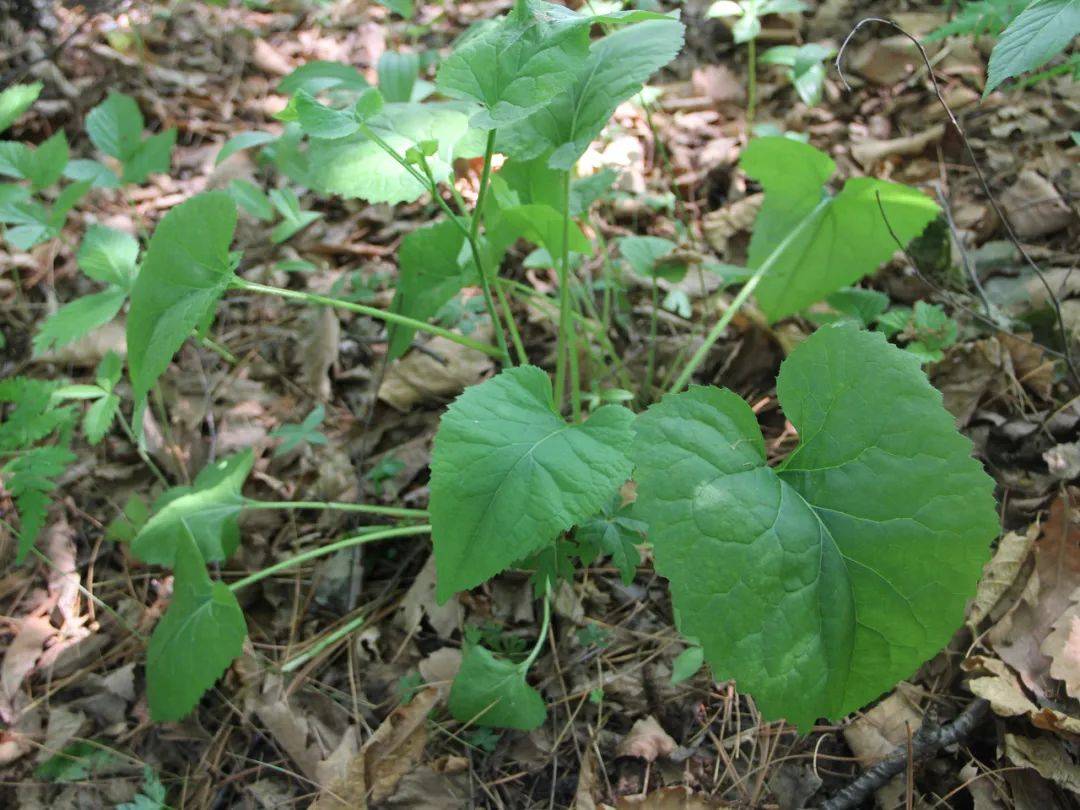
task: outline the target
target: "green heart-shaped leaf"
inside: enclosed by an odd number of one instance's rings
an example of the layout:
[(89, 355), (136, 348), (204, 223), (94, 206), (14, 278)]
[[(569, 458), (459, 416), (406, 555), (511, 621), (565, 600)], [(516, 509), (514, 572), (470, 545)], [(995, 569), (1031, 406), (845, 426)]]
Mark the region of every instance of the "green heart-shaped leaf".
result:
[(490, 651), (479, 645), (473, 645), (465, 652), (460, 670), (454, 681), (448, 700), (448, 707), (453, 717), (460, 722), (511, 729), (531, 730), (543, 723), (546, 717), (546, 708), (542, 695), (526, 683), (527, 667), (496, 658)]
[(625, 454), (631, 438), (632, 413), (618, 405), (598, 408), (583, 425), (568, 425), (553, 409), (550, 379), (541, 368), (525, 366), (507, 370), (461, 395), (442, 418), (433, 453), (430, 508), (438, 582), (437, 597), (442, 603), (459, 591), (473, 587), (552, 542), (559, 533), (599, 512), (629, 476), (630, 463)]
[(803, 441), (778, 469), (767, 466), (763, 439), (749, 405), (731, 391), (700, 387), (666, 397), (638, 418), (633, 452), (638, 486), (637, 515), (649, 523), (657, 570), (668, 578), (683, 634), (699, 639), (718, 678), (735, 678), (768, 717), (784, 717), (805, 729), (818, 717), (838, 717), (871, 701), (940, 650), (960, 624), (998, 527), (992, 480), (985, 474), (912, 355), (888, 344), (881, 335), (844, 327), (824, 327), (801, 345), (783, 365), (778, 384), (778, 398)]

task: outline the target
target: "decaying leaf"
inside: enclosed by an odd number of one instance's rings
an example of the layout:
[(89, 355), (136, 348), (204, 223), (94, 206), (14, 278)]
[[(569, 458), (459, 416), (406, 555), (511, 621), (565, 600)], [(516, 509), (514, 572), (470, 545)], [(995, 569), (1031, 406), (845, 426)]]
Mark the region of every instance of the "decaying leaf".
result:
[(654, 716), (650, 715), (636, 721), (627, 736), (621, 740), (616, 750), (617, 756), (626, 756), (639, 758), (651, 762), (661, 757), (670, 755), (677, 746), (675, 740), (664, 730)]
[(1039, 533), (1038, 524), (1033, 524), (1026, 533), (1010, 532), (1003, 535), (993, 556), (984, 567), (975, 596), (968, 613), (968, 623), (974, 627), (987, 617), (1001, 601), (1003, 596), (1014, 586), (1030, 553), (1033, 544)]
[[(441, 337), (435, 337), (426, 343), (423, 351), (413, 351), (392, 365), (388, 370), (378, 393), (379, 398), (399, 411), (407, 412), (420, 402), (441, 402), (452, 398), (469, 386), (478, 382), (494, 367), (491, 358), (480, 352), (467, 348)], [(479, 341), (490, 342), (492, 335), (491, 326), (485, 322), (474, 330), (469, 336)]]

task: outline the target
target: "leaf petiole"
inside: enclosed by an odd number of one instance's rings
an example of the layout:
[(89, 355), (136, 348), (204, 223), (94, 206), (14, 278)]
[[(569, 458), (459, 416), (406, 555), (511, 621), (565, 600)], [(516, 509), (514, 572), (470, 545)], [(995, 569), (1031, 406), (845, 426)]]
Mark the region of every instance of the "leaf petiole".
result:
[(390, 323), (398, 324), (439, 336), (458, 344), (501, 360), (505, 353), (496, 347), (482, 343), (450, 330), (394, 313), (340, 299), (320, 295), (312, 293), (265, 285), (236, 277), (230, 284), (231, 288), (278, 296), (311, 304), (344, 309)]
[(276, 574), (320, 557), (332, 554), (338, 551), (381, 540), (426, 534), (431, 533), (431, 525), (396, 527), (383, 530), (372, 531), (349, 537), (327, 545), (307, 551), (258, 571), (229, 585), (229, 590), (235, 592)]
[(426, 510), (337, 502), (305, 501), (289, 501), (275, 502), (252, 500), (247, 500), (244, 505), (244, 509), (261, 510), (327, 510), (362, 513), (409, 519), (425, 519), (429, 516)]
[(537, 641), (527, 658), (519, 665), (522, 672), (524, 673), (528, 671), (539, 656), (541, 652), (549, 631), (551, 612), (551, 585), (548, 581), (543, 602), (543, 613), (542, 624)]

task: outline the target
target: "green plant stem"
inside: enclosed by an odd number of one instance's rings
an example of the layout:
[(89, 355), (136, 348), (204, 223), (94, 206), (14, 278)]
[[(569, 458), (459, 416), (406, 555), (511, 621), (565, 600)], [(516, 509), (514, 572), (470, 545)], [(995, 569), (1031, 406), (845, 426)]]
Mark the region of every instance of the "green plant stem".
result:
[(527, 672), (539, 657), (549, 631), (551, 614), (551, 586), (549, 581), (547, 587), (543, 602), (543, 616), (541, 629), (536, 643), (528, 656), (520, 665), (523, 672)]
[(577, 366), (575, 330), (572, 322), (571, 307), (569, 240), (571, 219), (569, 210), (570, 188), (571, 179), (569, 170), (564, 175), (562, 207), (563, 220), (561, 254), (559, 273), (560, 294), (559, 323), (556, 370), (556, 403), (559, 410), (563, 408), (566, 392), (568, 359), (571, 366), (571, 406), (574, 421), (579, 421), (581, 412), (580, 389), (580, 381), (575, 373)]
[(712, 347), (716, 343), (735, 316), (752, 294), (762, 279), (791, 244), (812, 224), (815, 224), (830, 202), (830, 198), (825, 197), (818, 204), (797, 226), (790, 231), (740, 289), (721, 317), (707, 335), (703, 343), (694, 354), (670, 388), (669, 393), (675, 393), (682, 390), (690, 380), (693, 374), (704, 361)]
[(396, 527), (352, 536), (319, 548), (307, 551), (258, 571), (229, 585), (229, 589), (235, 592), (276, 574), (318, 558), (345, 549), (376, 541), (431, 533), (431, 528), (428, 524), (422, 526)]
[(245, 509), (262, 510), (327, 510), (362, 513), (409, 519), (424, 519), (428, 518), (428, 512), (424, 510), (338, 502), (300, 501), (269, 502), (265, 501), (249, 500), (245, 502)]
[[(478, 226), (479, 210), (473, 212), (473, 225), (466, 227), (439, 193), (437, 184), (425, 161), (423, 174), (403, 156), (365, 124), (360, 124), (360, 132), (371, 140), (407, 171), (415, 179), (430, 190), (432, 197), (465, 236), (482, 282), (486, 306), (497, 338), (500, 354), (495, 356), (508, 366), (512, 365), (501, 323), (491, 295), (490, 286), (478, 242), (473, 233), (473, 228)], [(490, 150), (485, 159), (485, 176), (490, 174), (490, 165), (493, 154), (495, 131), (490, 132), (488, 141)], [(459, 199), (459, 205), (464, 206), (455, 189), (455, 197)]]
[(241, 289), (263, 294), (274, 295), (315, 305), (326, 306), (343, 309), (387, 322), (401, 325), (442, 337), (460, 345), (479, 351), (497, 359), (502, 359), (505, 355), (504, 351), (496, 347), (485, 344), (446, 329), (398, 314), (339, 299), (306, 292), (270, 286), (236, 277), (230, 286), (235, 289)]
[[(481, 279), (481, 285), (486, 307), (495, 331), (497, 343), (503, 353), (505, 365), (512, 365), (502, 325), (491, 289), (491, 280), (488, 276), (487, 269), (482, 262), (478, 239), (479, 229), (483, 214), (484, 204), (488, 191), (496, 138), (496, 129), (488, 131), (483, 166), (476, 204), (472, 213), (470, 226), (466, 236)], [(427, 175), (434, 180), (429, 170)]]
[(193, 330), (192, 336), (205, 348), (216, 354), (232, 366), (236, 364), (240, 361), (234, 355), (225, 348), (208, 337), (199, 335)]
[(651, 310), (646, 372), (644, 382), (639, 397), (644, 405), (651, 401), (652, 388), (655, 372), (657, 350), (656, 345), (658, 330), (659, 288), (657, 277), (652, 278), (651, 301)]
[(506, 292), (500, 279), (496, 278), (495, 289), (502, 309), (507, 322), (510, 328), (511, 338), (518, 360), (518, 365), (527, 365), (529, 361), (520, 333), (516, 325)]
[(350, 621), (341, 627), (315, 642), (310, 649), (290, 660), (281, 667), (281, 673), (289, 673), (316, 657), (329, 647), (355, 630), (363, 624), (367, 617), (362, 615)]
[(150, 457), (144, 445), (137, 438), (131, 425), (124, 415), (121, 409), (118, 408), (116, 412), (117, 419), (129, 440), (136, 449), (136, 451), (140, 458), (146, 465), (157, 479), (167, 488), (172, 486), (168, 479), (161, 470)]
[(747, 131), (752, 128), (756, 111), (757, 93), (756, 70), (756, 39), (751, 38), (748, 42), (748, 97), (747, 120)]

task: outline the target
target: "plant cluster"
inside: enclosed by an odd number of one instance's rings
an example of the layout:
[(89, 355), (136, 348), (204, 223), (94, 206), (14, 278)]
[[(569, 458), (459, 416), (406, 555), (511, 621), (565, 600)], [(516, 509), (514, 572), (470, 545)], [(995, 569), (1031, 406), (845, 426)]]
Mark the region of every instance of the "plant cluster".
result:
[[(577, 12), (540, 0), (517, 0), (509, 14), (470, 29), (438, 67), (433, 88), (407, 81), (388, 65), (375, 88), (346, 64), (311, 62), (280, 83), (289, 96), (284, 134), (243, 133), (221, 151), (256, 148), (292, 184), (315, 192), (390, 204), (429, 197), (441, 216), (402, 240), (394, 302), (388, 310), (250, 279), (232, 246), (238, 204), (258, 216), (282, 215), (273, 239), (284, 239), (312, 217), (289, 189), (268, 198), (245, 186), (199, 194), (164, 215), (141, 256), (135, 239), (95, 226), (78, 253), (82, 271), (107, 287), (85, 317), (57, 314), (38, 335), (43, 351), (112, 318), (129, 301), (126, 321), (132, 434), (139, 439), (144, 411), (174, 356), (189, 339), (205, 340), (220, 300), (233, 290), (347, 310), (385, 322), (391, 359), (407, 353), (418, 333), (438, 335), (499, 360), (502, 371), (459, 396), (440, 419), (432, 460), (428, 511), (351, 504), (254, 501), (241, 493), (255, 458), (250, 450), (212, 463), (187, 487), (171, 487), (131, 526), (130, 553), (144, 563), (173, 571), (173, 597), (146, 650), (147, 691), (154, 720), (183, 718), (241, 651), (247, 629), (236, 591), (311, 559), (367, 542), (431, 535), (440, 603), (515, 566), (532, 567), (543, 620), (533, 647), (490, 650), (491, 634), (471, 633), (448, 704), (455, 719), (523, 730), (543, 722), (546, 703), (526, 679), (550, 631), (552, 593), (580, 566), (607, 555), (627, 582), (634, 577), (645, 537), (670, 588), (679, 628), (693, 642), (678, 670), (685, 677), (706, 660), (718, 678), (735, 678), (768, 717), (785, 717), (805, 730), (817, 717), (838, 717), (875, 698), (941, 648), (960, 621), (998, 527), (992, 486), (919, 366), (947, 339), (948, 329), (923, 306), (903, 320), (867, 291), (849, 290), (920, 233), (940, 212), (919, 190), (870, 178), (854, 178), (832, 191), (833, 160), (809, 145), (784, 137), (757, 138), (742, 152), (741, 167), (766, 192), (744, 268), (702, 262), (665, 239), (629, 238), (616, 245), (628, 266), (654, 281), (680, 278), (694, 262), (739, 289), (692, 356), (659, 381), (654, 356), (640, 391), (623, 373), (620, 390), (588, 393), (580, 358), (590, 354), (623, 368), (577, 269), (597, 249), (587, 234), (590, 208), (610, 183), (609, 175), (575, 177), (575, 165), (615, 111), (680, 52), (685, 28), (676, 17), (645, 11)], [(31, 380), (6, 381), (2, 401), (18, 403), (0, 431), (0, 451), (16, 453), (2, 471), (22, 510), (20, 554), (26, 556), (43, 521), (52, 481), (65, 465), (77, 398), (94, 399), (84, 425), (92, 441), (120, 415), (116, 359), (99, 369), (97, 385), (74, 390)], [(794, 350), (779, 372), (777, 396), (802, 441), (780, 464), (770, 465), (754, 412), (727, 388), (689, 385), (716, 342), (752, 295), (769, 322), (800, 312), (826, 298), (837, 316)], [(246, 509), (340, 509), (394, 521), (295, 556), (229, 584), (210, 575), (241, 544), (237, 516)], [(508, 249), (522, 239), (537, 248), (530, 260), (555, 267), (560, 285), (552, 305), (559, 327), (553, 374), (532, 363), (514, 318), (514, 304), (533, 294), (500, 273)], [(110, 176), (128, 183), (156, 169), (167, 133), (143, 139), (141, 119), (113, 95), (93, 113), (96, 147), (123, 167)], [(491, 344), (431, 322), (466, 287), (479, 288), (495, 340)], [(483, 160), (479, 189), (471, 207), (453, 187), (452, 163), (462, 157)], [(323, 442), (318, 411), (277, 434), (285, 447)], [(904, 330), (922, 349), (903, 351), (885, 338)], [(23, 173), (33, 190), (42, 178), (35, 166)], [(85, 185), (112, 181), (101, 169)]]

